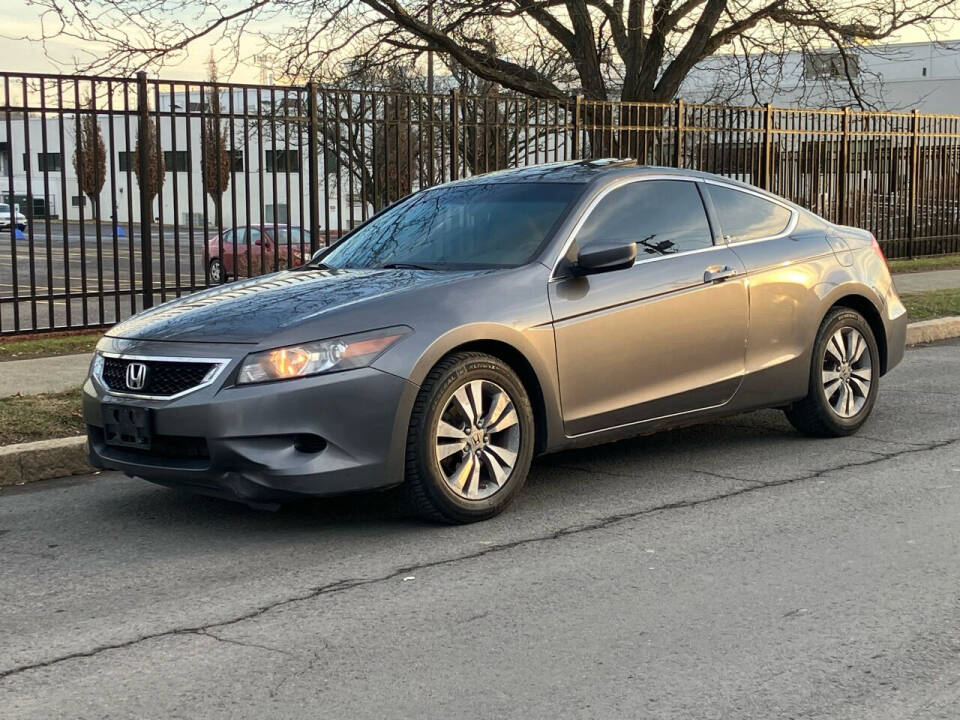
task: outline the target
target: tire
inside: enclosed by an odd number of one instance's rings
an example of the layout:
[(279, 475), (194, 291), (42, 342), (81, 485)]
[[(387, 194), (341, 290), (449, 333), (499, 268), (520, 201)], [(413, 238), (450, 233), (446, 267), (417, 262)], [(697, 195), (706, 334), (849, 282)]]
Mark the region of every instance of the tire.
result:
[[(527, 392), (515, 372), (499, 358), (476, 352), (463, 352), (449, 355), (438, 363), (428, 375), (415, 402), (408, 431), (404, 485), (409, 505), (415, 514), (432, 521), (460, 524), (484, 520), (499, 514), (513, 500), (526, 480), (533, 454), (535, 429), (533, 411)], [(475, 412), (477, 391), (480, 395), (480, 413)]]
[(208, 266), (207, 276), (208, 280), (208, 285), (218, 285), (223, 284), (226, 280), (226, 274), (222, 262), (217, 258), (213, 258), (210, 262)]
[[(824, 319), (817, 334), (812, 356), (807, 396), (788, 407), (785, 412), (790, 423), (801, 433), (818, 437), (840, 437), (855, 433), (868, 418), (876, 402), (879, 389), (880, 361), (877, 343), (871, 327), (862, 315), (854, 310), (842, 307), (831, 310)], [(859, 348), (857, 336), (862, 340), (865, 347)], [(837, 340), (843, 340), (842, 347), (838, 347)]]

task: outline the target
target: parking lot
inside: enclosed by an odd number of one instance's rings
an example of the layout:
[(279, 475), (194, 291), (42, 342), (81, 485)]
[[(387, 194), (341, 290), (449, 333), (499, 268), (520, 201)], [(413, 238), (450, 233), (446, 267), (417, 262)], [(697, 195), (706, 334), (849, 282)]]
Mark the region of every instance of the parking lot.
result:
[(493, 521), (465, 527), (426, 525), (399, 513), (392, 493), (295, 504), (272, 514), (176, 493), (112, 473), (4, 490), (0, 510), (3, 664), (0, 668), (0, 704), (5, 718), (106, 717), (302, 718), (307, 707), (314, 717), (737, 718), (955, 718), (960, 716), (960, 617), (956, 571), (960, 545), (960, 341), (908, 350), (905, 362), (884, 379), (876, 412), (857, 437), (817, 441), (797, 436), (777, 411), (763, 411), (686, 429), (538, 459), (518, 504)]

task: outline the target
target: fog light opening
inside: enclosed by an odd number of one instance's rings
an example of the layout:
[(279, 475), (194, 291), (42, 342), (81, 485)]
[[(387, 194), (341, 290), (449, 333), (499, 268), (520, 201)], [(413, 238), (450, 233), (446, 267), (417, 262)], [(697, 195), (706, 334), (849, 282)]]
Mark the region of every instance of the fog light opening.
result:
[(320, 436), (309, 434), (303, 434), (294, 436), (294, 447), (298, 452), (310, 454), (315, 454), (324, 450), (327, 444), (325, 440)]

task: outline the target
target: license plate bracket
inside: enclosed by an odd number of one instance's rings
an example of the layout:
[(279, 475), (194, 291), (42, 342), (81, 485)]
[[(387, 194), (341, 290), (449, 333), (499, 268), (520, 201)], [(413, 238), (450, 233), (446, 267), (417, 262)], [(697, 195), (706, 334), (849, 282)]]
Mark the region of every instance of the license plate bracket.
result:
[(149, 408), (114, 404), (102, 404), (102, 415), (104, 423), (104, 439), (106, 444), (110, 445), (150, 450), (152, 440), (151, 419)]

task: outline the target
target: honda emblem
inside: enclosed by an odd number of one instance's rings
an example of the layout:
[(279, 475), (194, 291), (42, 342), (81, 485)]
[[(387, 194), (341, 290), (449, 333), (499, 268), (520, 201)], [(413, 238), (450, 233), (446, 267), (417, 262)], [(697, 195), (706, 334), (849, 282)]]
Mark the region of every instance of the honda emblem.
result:
[(142, 390), (145, 385), (147, 377), (147, 367), (144, 363), (136, 362), (132, 362), (127, 366), (125, 377), (127, 388), (131, 390)]

